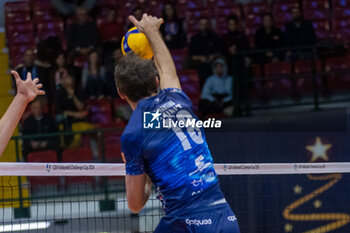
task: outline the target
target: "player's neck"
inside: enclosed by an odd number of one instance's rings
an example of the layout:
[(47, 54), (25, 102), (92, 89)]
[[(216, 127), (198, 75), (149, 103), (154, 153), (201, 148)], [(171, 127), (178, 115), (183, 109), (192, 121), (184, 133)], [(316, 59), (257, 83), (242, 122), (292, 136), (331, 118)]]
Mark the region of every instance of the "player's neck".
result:
[(136, 108), (139, 102), (142, 100), (147, 99), (154, 96), (158, 94), (159, 93), (152, 93), (151, 95), (141, 99), (141, 100), (140, 100), (136, 102), (131, 101), (129, 100), (127, 101), (132, 109), (134, 111)]

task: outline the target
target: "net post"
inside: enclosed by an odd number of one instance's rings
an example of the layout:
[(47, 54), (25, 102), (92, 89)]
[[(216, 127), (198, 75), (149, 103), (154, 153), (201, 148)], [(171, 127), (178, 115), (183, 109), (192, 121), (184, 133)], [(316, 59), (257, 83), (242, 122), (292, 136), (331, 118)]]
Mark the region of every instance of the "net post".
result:
[[(14, 208), (14, 217), (17, 218), (29, 218), (30, 216), (30, 211), (29, 207), (25, 207), (23, 206), (23, 202), (22, 187), (21, 176), (18, 176), (18, 183), (19, 201), (19, 208)], [(18, 138), (15, 138), (15, 143), (16, 159), (18, 163), (20, 160), (19, 155), (19, 151), (18, 146), (19, 148), (18, 142)]]
[[(109, 199), (108, 194), (108, 186), (107, 177), (105, 176), (102, 177), (102, 182), (104, 190), (104, 193), (105, 199), (99, 201), (99, 208), (101, 212), (106, 211), (112, 211), (116, 209), (115, 202), (115, 200), (111, 199)], [(101, 149), (102, 157), (103, 162), (106, 163), (105, 152), (105, 150), (104, 145), (105, 147), (104, 138), (104, 132), (101, 130), (99, 130), (98, 133), (100, 141), (100, 145)]]

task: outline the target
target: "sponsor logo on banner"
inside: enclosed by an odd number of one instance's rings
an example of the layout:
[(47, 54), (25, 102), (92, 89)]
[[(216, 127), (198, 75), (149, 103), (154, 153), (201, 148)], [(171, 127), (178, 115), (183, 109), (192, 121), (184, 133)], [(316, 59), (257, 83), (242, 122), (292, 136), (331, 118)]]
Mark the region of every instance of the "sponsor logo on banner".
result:
[(230, 165), (225, 164), (223, 165), (223, 169), (224, 171), (231, 170), (255, 170), (260, 169), (260, 166), (256, 164), (257, 165), (248, 165), (240, 164), (242, 165), (228, 164)]
[(324, 164), (301, 164), (297, 165), (299, 164), (294, 164), (294, 170), (296, 171), (302, 169), (325, 169), (326, 167), (326, 165)]
[(85, 164), (73, 165), (75, 164), (61, 165), (55, 165), (47, 164), (46, 167), (46, 171), (49, 172), (59, 170), (63, 171), (72, 170), (79, 170), (84, 171), (91, 170), (95, 170), (95, 166), (93, 165)]

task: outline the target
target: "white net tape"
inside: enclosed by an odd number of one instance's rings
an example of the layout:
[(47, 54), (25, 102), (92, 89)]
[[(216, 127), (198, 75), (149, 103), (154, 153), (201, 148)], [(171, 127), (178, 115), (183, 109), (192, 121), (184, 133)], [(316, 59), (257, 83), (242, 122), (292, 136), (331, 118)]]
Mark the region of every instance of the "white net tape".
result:
[[(7, 163), (0, 163), (0, 176), (125, 176), (125, 168), (124, 164), (100, 163)], [(297, 174), (342, 173), (350, 173), (350, 162), (331, 162), (327, 163), (247, 163), (243, 164), (227, 163), (214, 164), (217, 175), (253, 175), (276, 174)]]

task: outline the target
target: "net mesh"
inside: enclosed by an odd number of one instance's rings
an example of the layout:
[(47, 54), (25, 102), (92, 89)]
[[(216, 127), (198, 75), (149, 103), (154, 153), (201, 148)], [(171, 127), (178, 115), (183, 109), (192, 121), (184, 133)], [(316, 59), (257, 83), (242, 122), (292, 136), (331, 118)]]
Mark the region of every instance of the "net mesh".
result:
[[(124, 172), (123, 167), (117, 164), (87, 164), (97, 168), (86, 176), (83, 170), (63, 171), (47, 171), (47, 164), (41, 164), (1, 163), (0, 168), (0, 232), (140, 232), (153, 232), (164, 213), (154, 190), (144, 209), (138, 214), (132, 214), (128, 208), (125, 193), (124, 176), (113, 176)], [(350, 232), (350, 205), (346, 204), (350, 193), (349, 181), (350, 163), (324, 163), (317, 164), (214, 164), (218, 173), (221, 186), (226, 199), (236, 214), (242, 233), (269, 232), (312, 232), (316, 233), (327, 232)], [(12, 166), (18, 167), (10, 177), (7, 172)], [(105, 176), (104, 170), (113, 171), (112, 176)], [(81, 166), (85, 164), (74, 164)]]

